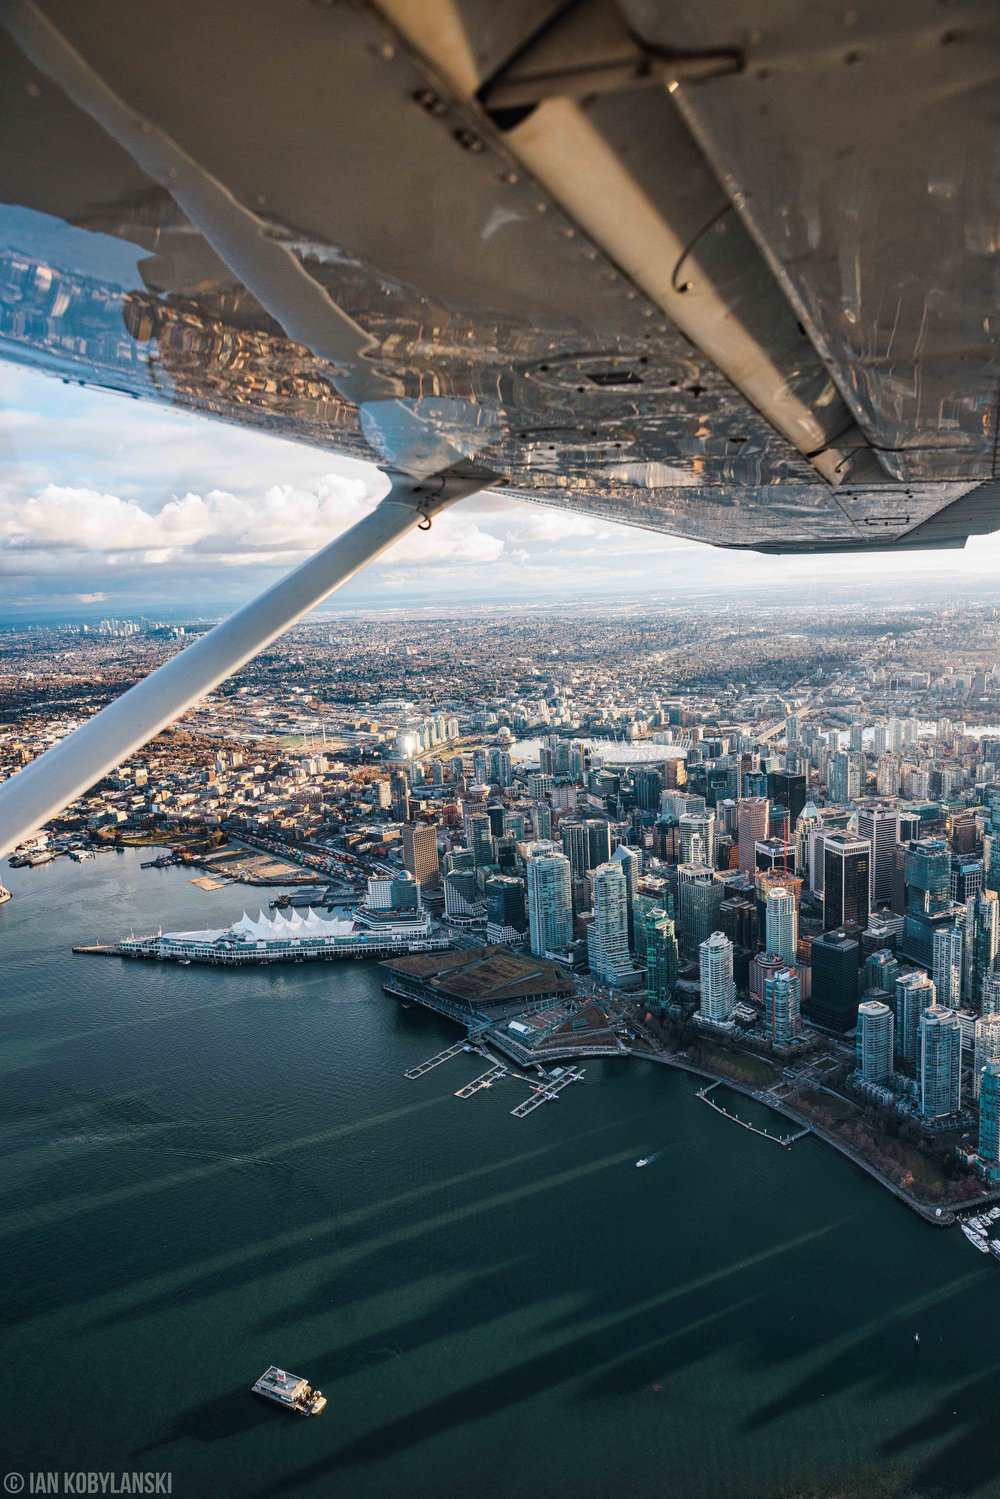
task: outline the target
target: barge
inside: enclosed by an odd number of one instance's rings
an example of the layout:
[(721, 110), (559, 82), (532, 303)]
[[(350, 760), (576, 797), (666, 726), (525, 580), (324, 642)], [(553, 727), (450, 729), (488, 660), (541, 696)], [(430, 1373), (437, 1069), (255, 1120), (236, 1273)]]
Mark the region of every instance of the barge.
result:
[(275, 1366), (271, 1366), (252, 1386), (252, 1393), (279, 1405), (288, 1410), (304, 1416), (319, 1415), (328, 1403), (321, 1391), (313, 1389), (305, 1379), (294, 1375)]

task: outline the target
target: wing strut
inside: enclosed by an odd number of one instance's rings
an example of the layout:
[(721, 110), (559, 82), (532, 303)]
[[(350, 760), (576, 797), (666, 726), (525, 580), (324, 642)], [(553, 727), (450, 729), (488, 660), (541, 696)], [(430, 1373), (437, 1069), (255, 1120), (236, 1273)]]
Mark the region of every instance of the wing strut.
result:
[(251, 602), (185, 648), (0, 786), (0, 857), (78, 797), (289, 628), (319, 602), (385, 551), (392, 543), (458, 499), (497, 483), (495, 476), (466, 464), (429, 479), (394, 474), (389, 492), (369, 515)]

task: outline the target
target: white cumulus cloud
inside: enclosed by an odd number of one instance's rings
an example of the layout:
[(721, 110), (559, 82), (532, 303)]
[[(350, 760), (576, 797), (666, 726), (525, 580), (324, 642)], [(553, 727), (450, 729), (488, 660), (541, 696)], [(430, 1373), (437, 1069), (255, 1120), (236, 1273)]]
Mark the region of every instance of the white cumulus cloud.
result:
[[(115, 569), (130, 563), (161, 568), (186, 559), (222, 567), (289, 565), (325, 545), (368, 513), (375, 503), (366, 481), (332, 473), (307, 485), (273, 484), (257, 494), (235, 494), (223, 489), (173, 496), (156, 508), (147, 508), (135, 499), (83, 487), (48, 484), (27, 497), (0, 493), (0, 563), (7, 572), (23, 571), (28, 558), (42, 566), (55, 560), (67, 572), (101, 565)], [(406, 538), (392, 551), (410, 562), (479, 565), (494, 561), (504, 550), (504, 540), (485, 531), (470, 517), (448, 515), (437, 518), (429, 532)]]

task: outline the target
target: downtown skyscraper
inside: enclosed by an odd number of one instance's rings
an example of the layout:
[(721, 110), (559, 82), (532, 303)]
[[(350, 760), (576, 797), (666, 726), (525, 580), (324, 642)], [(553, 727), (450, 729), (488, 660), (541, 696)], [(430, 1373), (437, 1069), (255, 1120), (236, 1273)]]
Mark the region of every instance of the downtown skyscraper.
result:
[(527, 895), (530, 947), (534, 956), (543, 956), (546, 952), (563, 950), (571, 944), (573, 935), (572, 876), (569, 860), (552, 845), (536, 845), (527, 864)]
[(795, 897), (791, 889), (778, 886), (770, 889), (766, 899), (766, 950), (781, 958), (787, 968), (794, 971), (797, 959), (798, 924)]
[(867, 1083), (884, 1084), (894, 1070), (894, 1016), (889, 1004), (875, 999), (863, 1001), (859, 1006), (856, 1042), (858, 1072)]
[(867, 840), (853, 836), (845, 832), (828, 832), (825, 839), (823, 895), (824, 903), (824, 929), (829, 931), (851, 923), (861, 928), (867, 927), (870, 912), (871, 846)]
[(892, 885), (895, 850), (899, 844), (900, 818), (898, 808), (883, 805), (859, 808), (857, 815), (857, 836), (868, 841), (871, 848), (871, 901), (873, 907), (890, 903), (892, 896)]
[(629, 914), (627, 876), (620, 865), (609, 862), (599, 866), (593, 873), (594, 917), (588, 931), (588, 959), (591, 972), (601, 981), (613, 985), (619, 984), (634, 972), (629, 950), (628, 918)]
[(933, 1005), (923, 1011), (920, 1020), (918, 1074), (920, 1114), (925, 1121), (937, 1121), (958, 1113), (960, 1106), (961, 1030), (957, 1014), (950, 1008)]
[(737, 803), (737, 839), (739, 868), (746, 873), (752, 873), (756, 867), (756, 844), (769, 836), (769, 801), (765, 796), (743, 797)]
[(731, 1019), (735, 1001), (735, 985), (733, 977), (733, 944), (718, 930), (699, 946), (701, 1000), (699, 1013), (703, 1018), (718, 1024), (728, 1023)]

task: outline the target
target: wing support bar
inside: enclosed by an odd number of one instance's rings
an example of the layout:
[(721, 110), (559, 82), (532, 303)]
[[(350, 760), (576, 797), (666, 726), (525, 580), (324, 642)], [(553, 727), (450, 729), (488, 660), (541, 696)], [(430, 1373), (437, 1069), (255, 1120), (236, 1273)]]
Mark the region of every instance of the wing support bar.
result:
[(266, 591), (186, 647), (0, 786), (0, 856), (10, 851), (267, 646), (316, 605), (419, 524), (425, 528), (434, 515), (457, 500), (499, 482), (496, 475), (464, 465), (425, 480), (393, 473), (390, 491), (366, 517)]

